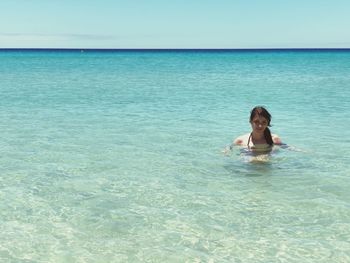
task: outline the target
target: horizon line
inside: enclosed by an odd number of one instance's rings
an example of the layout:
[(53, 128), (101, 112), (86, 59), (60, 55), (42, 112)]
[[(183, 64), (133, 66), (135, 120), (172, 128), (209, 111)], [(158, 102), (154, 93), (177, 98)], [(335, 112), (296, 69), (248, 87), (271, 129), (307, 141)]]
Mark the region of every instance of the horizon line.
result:
[(1, 48), (0, 46), (0, 51), (78, 51), (82, 52), (89, 51), (107, 51), (105, 52), (117, 51), (170, 51), (168, 52), (175, 51), (220, 51), (279, 51), (350, 51), (350, 47), (343, 48), (321, 47), (323, 48), (318, 47), (292, 48), (288, 47), (284, 48), (283, 47), (273, 48), (50, 48), (52, 47), (46, 48), (47, 47), (39, 48)]

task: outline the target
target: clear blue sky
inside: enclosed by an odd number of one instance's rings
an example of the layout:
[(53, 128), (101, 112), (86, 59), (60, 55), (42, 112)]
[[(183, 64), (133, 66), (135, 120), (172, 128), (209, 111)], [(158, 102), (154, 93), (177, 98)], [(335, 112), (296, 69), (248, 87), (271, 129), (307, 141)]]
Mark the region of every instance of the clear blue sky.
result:
[(333, 47), (350, 47), (350, 0), (123, 0), (0, 0), (0, 48), (19, 48), (23, 47), (38, 48), (191, 48), (248, 48)]

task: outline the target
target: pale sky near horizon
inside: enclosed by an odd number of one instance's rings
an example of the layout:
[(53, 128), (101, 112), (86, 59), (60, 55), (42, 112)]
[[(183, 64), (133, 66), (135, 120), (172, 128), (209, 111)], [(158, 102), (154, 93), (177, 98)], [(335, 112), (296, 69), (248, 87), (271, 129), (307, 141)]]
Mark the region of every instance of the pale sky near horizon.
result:
[(0, 0), (0, 48), (313, 48), (350, 48), (350, 0), (186, 0), (174, 0), (170, 1), (162, 0), (98, 0)]

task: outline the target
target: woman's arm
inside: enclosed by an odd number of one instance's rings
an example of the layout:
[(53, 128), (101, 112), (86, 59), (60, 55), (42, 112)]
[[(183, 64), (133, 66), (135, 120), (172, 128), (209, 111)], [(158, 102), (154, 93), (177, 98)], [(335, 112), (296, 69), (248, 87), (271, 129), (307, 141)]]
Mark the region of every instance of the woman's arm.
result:
[(231, 144), (226, 146), (222, 152), (226, 155), (230, 153), (230, 152), (236, 144), (237, 145), (241, 145), (243, 144), (243, 140), (241, 135), (240, 137), (237, 137)]
[(241, 136), (237, 138), (233, 141), (234, 146), (235, 145), (242, 145), (243, 143), (243, 138), (242, 140)]
[(274, 144), (279, 145), (283, 144), (282, 143), (281, 139), (278, 135), (274, 134), (272, 135), (272, 139), (274, 143)]

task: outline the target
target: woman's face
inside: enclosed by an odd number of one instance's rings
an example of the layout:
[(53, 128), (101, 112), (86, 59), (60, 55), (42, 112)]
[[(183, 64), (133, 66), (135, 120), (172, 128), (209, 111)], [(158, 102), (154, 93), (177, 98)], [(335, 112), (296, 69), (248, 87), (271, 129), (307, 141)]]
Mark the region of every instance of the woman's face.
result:
[(260, 115), (256, 114), (252, 120), (250, 121), (253, 131), (259, 133), (263, 133), (266, 128), (268, 125), (268, 120), (264, 117)]

